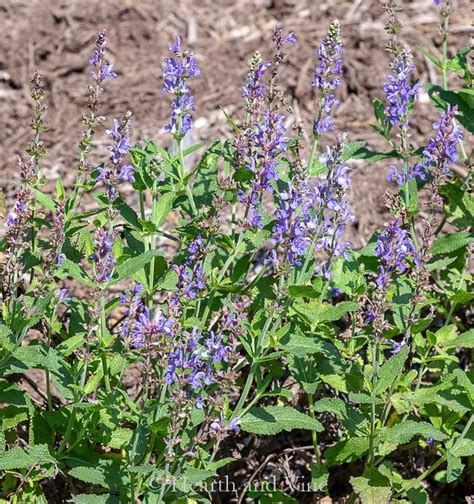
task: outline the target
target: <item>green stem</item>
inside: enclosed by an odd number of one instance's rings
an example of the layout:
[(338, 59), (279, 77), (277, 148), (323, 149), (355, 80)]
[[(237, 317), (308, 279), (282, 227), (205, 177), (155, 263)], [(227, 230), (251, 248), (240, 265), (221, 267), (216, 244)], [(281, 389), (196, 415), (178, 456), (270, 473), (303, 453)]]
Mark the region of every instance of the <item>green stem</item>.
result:
[(232, 416), (234, 417), (238, 416), (244, 405), (246, 401), (256, 373), (258, 367), (256, 363), (253, 363), (250, 369), (241, 395)]
[[(315, 430), (312, 430), (312, 438), (314, 453), (315, 453), (316, 463), (318, 466), (321, 465), (321, 460), (318, 446), (317, 433)], [(313, 394), (309, 393), (307, 394), (309, 409), (309, 411), (311, 418), (316, 419), (314, 408), (314, 403)]]
[(106, 335), (107, 329), (106, 325), (105, 304), (105, 298), (103, 292), (100, 299), (101, 313), (101, 325), (100, 323), (101, 331), (101, 342), (100, 340), (101, 348), (101, 361), (103, 369), (105, 387), (108, 394), (111, 392), (111, 388), (109, 375), (107, 363), (107, 357), (105, 351), (105, 347), (104, 342)]
[(190, 202), (192, 210), (195, 216), (197, 213), (197, 209), (194, 200), (192, 192), (188, 182), (184, 183), (185, 173), (185, 164), (183, 151), (182, 147), (182, 143), (181, 138), (178, 142), (178, 148), (180, 160), (180, 175), (181, 181), (185, 186), (186, 193)]
[(370, 468), (373, 468), (374, 460), (374, 443), (376, 427), (376, 417), (375, 396), (374, 392), (378, 374), (378, 343), (376, 340), (372, 347), (372, 362), (373, 368), (372, 385), (372, 389), (371, 418), (370, 431), (369, 446), (369, 450), (368, 463)]
[(76, 413), (76, 409), (73, 409), (69, 418), (64, 437), (61, 443), (57, 453), (57, 459), (61, 456), (65, 449), (70, 436), (75, 419)]
[(447, 66), (448, 58), (448, 43), (449, 21), (449, 15), (445, 14), (444, 17), (443, 27), (442, 42), (442, 85), (445, 90), (449, 89), (448, 88), (448, 70)]

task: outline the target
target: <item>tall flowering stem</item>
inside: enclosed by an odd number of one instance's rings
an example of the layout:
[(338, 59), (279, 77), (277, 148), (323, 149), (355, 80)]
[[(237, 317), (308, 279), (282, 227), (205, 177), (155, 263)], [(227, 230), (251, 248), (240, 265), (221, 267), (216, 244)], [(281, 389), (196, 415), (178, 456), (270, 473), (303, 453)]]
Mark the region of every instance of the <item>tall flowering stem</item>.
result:
[(106, 55), (108, 50), (107, 31), (104, 29), (98, 33), (95, 43), (95, 50), (89, 59), (89, 63), (91, 67), (89, 74), (91, 81), (88, 87), (88, 99), (87, 112), (83, 117), (83, 121), (85, 128), (79, 146), (78, 176), (77, 176), (73, 192), (67, 210), (72, 212), (78, 205), (80, 200), (81, 188), (86, 174), (89, 168), (87, 157), (91, 150), (92, 146), (92, 142), (97, 129), (103, 124), (105, 118), (99, 115), (101, 104), (101, 96), (104, 90), (102, 86), (105, 80), (116, 78), (117, 74), (113, 69), (113, 65), (108, 60)]
[(332, 114), (339, 103), (334, 92), (337, 89), (341, 87), (341, 77), (343, 69), (343, 46), (339, 21), (335, 20), (330, 25), (327, 34), (321, 43), (316, 53), (318, 59), (318, 63), (315, 68), (312, 86), (318, 93), (316, 107), (316, 112), (313, 127), (313, 132), (316, 137), (334, 130)]
[[(34, 223), (35, 209), (35, 199), (33, 189), (42, 183), (40, 172), (40, 160), (46, 153), (40, 134), (48, 129), (44, 119), (44, 113), (46, 108), (43, 104), (44, 96), (44, 77), (36, 70), (32, 79), (31, 95), (34, 106), (33, 118), (29, 126), (34, 131), (34, 136), (27, 146), (26, 151), (30, 158), (25, 160), (18, 156), (18, 163), (20, 171), (21, 185), (16, 192), (16, 201), (13, 208), (6, 217), (7, 231), (6, 235), (7, 243), (6, 260), (2, 272), (6, 297), (11, 299), (12, 309), (16, 299), (16, 293), (21, 273), (21, 254), (30, 247), (33, 252), (36, 247), (36, 231)], [(31, 268), (30, 283), (33, 279), (35, 269)]]
[(177, 36), (174, 43), (168, 47), (173, 56), (164, 59), (163, 73), (164, 83), (162, 93), (174, 96), (171, 106), (171, 113), (170, 122), (165, 126), (165, 130), (172, 134), (178, 151), (180, 160), (179, 167), (179, 176), (181, 181), (184, 185), (194, 214), (196, 214), (197, 210), (189, 183), (184, 181), (186, 169), (182, 147), (182, 141), (185, 135), (191, 130), (192, 124), (192, 114), (195, 110), (194, 99), (190, 92), (187, 82), (190, 78), (196, 77), (200, 75), (200, 71), (196, 58), (193, 53), (182, 48), (182, 40), (180, 36)]
[[(275, 55), (273, 62), (263, 62), (259, 53), (253, 55), (242, 91), (242, 96), (245, 101), (246, 118), (242, 126), (240, 134), (235, 140), (236, 154), (236, 164), (252, 173), (250, 188), (246, 191), (242, 187), (239, 191), (239, 198), (245, 209), (244, 226), (259, 229), (263, 227), (263, 219), (260, 208), (265, 192), (273, 192), (272, 181), (279, 179), (278, 169), (279, 163), (277, 158), (287, 150), (288, 139), (286, 135), (285, 117), (276, 111), (277, 106), (282, 100), (278, 90), (278, 77), (277, 70), (279, 66), (285, 59), (286, 55), (283, 49), (285, 45), (296, 43), (296, 38), (292, 32), (285, 36), (280, 28), (276, 28), (274, 32)], [(272, 66), (273, 70), (268, 86), (264, 81), (265, 71)]]

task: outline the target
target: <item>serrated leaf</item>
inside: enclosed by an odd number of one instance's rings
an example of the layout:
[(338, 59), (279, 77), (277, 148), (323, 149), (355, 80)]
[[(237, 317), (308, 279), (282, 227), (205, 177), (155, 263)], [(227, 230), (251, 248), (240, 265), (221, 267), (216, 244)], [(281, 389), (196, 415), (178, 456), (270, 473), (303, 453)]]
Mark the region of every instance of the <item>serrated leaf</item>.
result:
[(460, 457), (458, 457), (448, 452), (447, 457), (447, 464), (446, 479), (447, 483), (451, 483), (457, 480), (461, 475), (465, 467)]
[(455, 251), (473, 242), (474, 240), (474, 234), (466, 231), (462, 231), (464, 232), (451, 233), (441, 237), (436, 240), (433, 244), (429, 252), (434, 255), (447, 254)]
[(175, 194), (170, 192), (162, 194), (156, 206), (155, 213), (155, 218), (153, 223), (158, 229), (165, 220), (169, 214), (173, 207), (173, 203), (175, 198)]
[(343, 162), (345, 162), (353, 158), (356, 153), (365, 146), (366, 142), (364, 141), (351, 141), (353, 142), (348, 142), (344, 147), (341, 154), (341, 158)]
[(69, 502), (77, 504), (119, 504), (120, 500), (118, 497), (107, 494), (96, 495), (92, 494), (78, 494), (80, 495), (73, 496)]
[(82, 284), (90, 287), (94, 286), (94, 282), (90, 279), (86, 272), (81, 268), (79, 264), (75, 263), (70, 260), (66, 258), (62, 263), (57, 272), (63, 277), (68, 276)]
[(349, 439), (340, 441), (333, 446), (325, 450), (324, 456), (330, 466), (350, 462), (357, 459), (366, 452), (369, 450), (369, 437), (354, 437)]
[[(132, 257), (115, 267), (115, 277), (107, 285), (112, 285), (119, 282), (124, 279), (129, 278), (150, 263), (154, 258), (161, 257), (160, 264), (159, 262), (160, 270), (166, 268), (166, 262), (164, 258), (162, 258), (162, 253), (157, 250), (151, 250), (143, 253), (138, 256)], [(155, 265), (155, 271), (156, 269), (156, 263)]]
[(305, 414), (304, 414), (293, 408), (288, 406), (270, 406), (258, 408), (258, 407), (251, 408), (249, 412), (242, 417), (241, 422), (241, 427), (243, 431), (264, 435), (274, 435), (284, 431), (290, 431), (296, 429), (301, 429), (319, 431), (323, 431), (323, 426), (316, 420)]
[(391, 427), (382, 429), (378, 437), (379, 441), (383, 442), (387, 442), (393, 445), (407, 444), (415, 436), (420, 436), (426, 439), (431, 438), (437, 441), (441, 441), (445, 440), (449, 437), (429, 423), (422, 421), (406, 420)]
[(472, 437), (468, 438), (466, 437), (455, 443), (455, 444), (450, 452), (453, 456), (460, 457), (467, 457), (474, 456), (474, 438)]
[(363, 477), (351, 477), (350, 481), (355, 491), (360, 497), (362, 504), (389, 504), (391, 495), (390, 483), (388, 479), (380, 474), (381, 473), (374, 469), (369, 472), (369, 477), (361, 476)]
[(401, 350), (386, 361), (381, 367), (377, 381), (374, 388), (374, 394), (379, 395), (386, 391), (395, 381), (403, 370), (407, 359), (409, 350), (407, 346), (404, 346)]
[(19, 447), (13, 448), (3, 453), (0, 459), (0, 471), (19, 469), (25, 469), (37, 465), (41, 465), (55, 462), (54, 457), (50, 454), (48, 446), (45, 444), (38, 444), (24, 449)]
[(301, 285), (290, 285), (288, 289), (289, 294), (291, 298), (307, 297), (310, 298), (317, 298), (318, 294), (315, 289), (311, 286)]
[(346, 313), (357, 311), (359, 307), (357, 303), (349, 301), (345, 301), (335, 305), (323, 304), (320, 312), (318, 316), (318, 321), (323, 322), (331, 322), (336, 321), (342, 318)]
[(284, 337), (281, 342), (281, 346), (283, 350), (299, 357), (301, 357), (317, 353), (322, 353), (326, 354), (330, 353), (331, 345), (328, 343), (319, 339), (318, 340), (296, 334), (292, 334)]
[(129, 443), (133, 435), (133, 431), (131, 429), (119, 427), (113, 431), (111, 438), (107, 445), (114, 449), (120, 449), (125, 445)]
[(81, 466), (72, 468), (69, 472), (69, 475), (75, 478), (85, 482), (90, 483), (104, 487), (108, 487), (104, 473), (101, 469), (96, 468), (92, 467)]
[(455, 347), (464, 348), (474, 348), (474, 329), (470, 329), (470, 330), (460, 335), (456, 338), (450, 341), (443, 345), (446, 348), (451, 348)]
[(311, 487), (312, 491), (326, 491), (329, 477), (329, 472), (327, 467), (323, 465), (311, 464)]

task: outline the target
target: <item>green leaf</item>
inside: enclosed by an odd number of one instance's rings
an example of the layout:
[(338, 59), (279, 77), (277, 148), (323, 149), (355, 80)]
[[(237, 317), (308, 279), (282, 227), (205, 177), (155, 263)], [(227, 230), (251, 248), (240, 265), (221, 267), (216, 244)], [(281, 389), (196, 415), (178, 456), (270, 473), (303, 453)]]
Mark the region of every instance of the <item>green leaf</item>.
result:
[(344, 147), (341, 154), (341, 158), (343, 162), (345, 162), (355, 157), (356, 154), (365, 146), (366, 142), (364, 141), (354, 141), (347, 143)]
[(328, 343), (320, 339), (316, 339), (303, 336), (296, 334), (289, 335), (286, 335), (281, 341), (282, 349), (294, 355), (301, 357), (317, 353), (323, 353), (327, 354), (331, 352), (331, 345)]
[(155, 218), (153, 222), (157, 229), (158, 229), (165, 220), (173, 207), (173, 203), (175, 198), (175, 193), (169, 192), (162, 195), (161, 196), (156, 206), (155, 213)]
[(69, 502), (77, 504), (120, 504), (120, 500), (118, 497), (107, 494), (96, 495), (92, 494), (78, 494), (80, 495), (73, 496)]
[(119, 427), (113, 431), (111, 438), (107, 445), (114, 449), (119, 449), (130, 442), (132, 438), (133, 434), (133, 430), (126, 428)]
[(374, 114), (378, 122), (382, 125), (384, 125), (386, 120), (385, 110), (385, 106), (384, 102), (380, 99), (378, 98), (374, 98), (373, 102)]
[(25, 469), (37, 465), (42, 465), (55, 462), (54, 457), (50, 454), (48, 446), (45, 444), (38, 444), (24, 449), (19, 447), (13, 448), (3, 453), (0, 459), (0, 471), (19, 469)]
[(354, 154), (353, 159), (362, 159), (372, 163), (383, 160), (397, 158), (398, 156), (397, 151), (381, 152), (373, 151), (364, 147), (362, 147)]
[(102, 470), (94, 467), (79, 466), (73, 468), (69, 471), (69, 475), (75, 478), (85, 482), (90, 483), (104, 487), (108, 487), (104, 473)]
[(316, 291), (312, 286), (300, 285), (293, 285), (289, 286), (289, 294), (291, 298), (297, 298), (301, 297), (316, 298), (318, 297), (318, 293)]
[(366, 452), (369, 450), (369, 437), (354, 437), (346, 440), (340, 441), (325, 451), (324, 456), (330, 466), (350, 462), (357, 459)]
[(58, 272), (63, 278), (68, 276), (82, 284), (90, 287), (94, 286), (94, 282), (90, 279), (85, 271), (81, 268), (79, 264), (75, 263), (70, 260), (66, 258), (62, 263), (58, 270)]
[(40, 190), (33, 188), (33, 192), (35, 196), (35, 198), (39, 203), (53, 212), (57, 211), (57, 206), (54, 200), (49, 196), (40, 191)]
[[(152, 259), (162, 256), (161, 252), (157, 250), (151, 250), (143, 253), (138, 256), (132, 257), (115, 267), (115, 277), (107, 285), (112, 285), (119, 282), (124, 279), (129, 278), (150, 263)], [(166, 268), (166, 263), (165, 259), (161, 257), (159, 264), (160, 266), (160, 270)]]
[(464, 348), (474, 348), (474, 329), (470, 329), (470, 330), (460, 335), (456, 338), (448, 342), (443, 346), (446, 348), (451, 348), (455, 347)]
[(388, 443), (396, 446), (410, 442), (413, 437), (418, 435), (426, 439), (431, 438), (437, 441), (442, 441), (448, 439), (448, 436), (436, 428), (430, 423), (422, 421), (406, 420), (391, 427), (382, 429), (378, 437), (379, 441)]
[(311, 488), (313, 492), (322, 491), (326, 491), (329, 477), (329, 472), (327, 466), (322, 465), (311, 464)]
[(377, 381), (374, 388), (374, 394), (379, 395), (386, 391), (395, 381), (404, 369), (405, 364), (409, 351), (408, 346), (404, 346), (401, 350), (386, 361), (381, 367)]
[(249, 412), (242, 417), (241, 422), (241, 427), (243, 431), (264, 435), (274, 435), (284, 431), (290, 431), (294, 429), (301, 429), (312, 430), (321, 432), (323, 428), (319, 422), (289, 406), (269, 406), (260, 408), (257, 407), (251, 408)]
[(462, 462), (460, 457), (458, 457), (448, 452), (447, 457), (447, 466), (446, 479), (447, 483), (451, 483), (457, 480), (461, 475), (465, 466)]
[(474, 437), (469, 437), (471, 438), (466, 437), (456, 442), (450, 452), (453, 456), (460, 457), (469, 457), (474, 456)]
[(331, 322), (336, 321), (342, 318), (346, 313), (357, 311), (359, 307), (356, 302), (349, 301), (345, 301), (335, 305), (323, 304), (320, 312), (317, 318), (319, 322)]
[(351, 477), (350, 481), (355, 491), (360, 497), (362, 504), (389, 504), (391, 495), (390, 481), (378, 471), (373, 469), (368, 472), (368, 477), (364, 476), (355, 478), (356, 477)]
[(451, 233), (441, 237), (437, 239), (431, 247), (430, 251), (433, 255), (446, 254), (450, 253), (471, 243), (474, 241), (474, 234), (466, 231), (461, 232)]

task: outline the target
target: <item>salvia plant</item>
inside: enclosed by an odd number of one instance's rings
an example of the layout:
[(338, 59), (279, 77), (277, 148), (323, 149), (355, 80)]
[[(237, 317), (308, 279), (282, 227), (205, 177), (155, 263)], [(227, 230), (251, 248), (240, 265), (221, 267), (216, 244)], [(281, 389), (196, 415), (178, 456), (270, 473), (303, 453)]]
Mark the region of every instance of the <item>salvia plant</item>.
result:
[[(290, 445), (307, 452), (306, 466), (299, 469), (313, 496), (344, 495), (347, 503), (428, 502), (430, 490), (468, 480), (474, 459), (474, 378), (470, 360), (474, 339), (472, 324), (472, 278), (468, 262), (473, 240), (469, 136), (473, 131), (473, 91), (468, 48), (448, 58), (450, 5), (437, 0), (432, 7), (440, 16), (442, 52), (424, 54), (439, 70), (441, 85), (419, 83), (411, 49), (403, 42), (396, 3), (387, 3), (387, 72), (374, 103), (374, 129), (387, 144), (385, 151), (372, 151), (363, 140), (350, 139), (334, 122), (345, 65), (341, 25), (334, 20), (314, 54), (312, 122), (288, 127), (290, 111), (278, 76), (298, 41), (294, 34), (275, 28), (271, 54), (254, 53), (242, 84), (242, 116), (226, 116), (233, 135), (207, 144), (189, 145), (195, 108), (192, 86), (206, 70), (178, 35), (163, 62), (163, 94), (171, 109), (163, 134), (164, 149), (153, 140), (135, 144), (131, 141), (134, 118), (129, 110), (114, 119), (100, 115), (109, 80), (121, 78), (107, 58), (107, 33), (101, 30), (92, 51), (83, 134), (79, 139), (75, 183), (66, 188), (59, 177), (52, 192), (42, 172), (47, 115), (44, 78), (36, 71), (32, 81), (32, 139), (19, 163), (21, 182), (7, 210), (1, 243), (0, 388), (0, 460), (2, 502), (151, 503), (212, 501), (211, 481), (234, 472), (232, 464), (262, 437), (276, 436), (275, 451), (283, 440), (295, 435)], [(386, 223), (358, 250), (348, 242), (347, 231), (355, 219), (349, 200), (352, 170), (377, 161), (389, 180)], [(279, 481), (271, 491), (245, 489), (225, 498), (243, 502), (297, 502), (298, 490), (285, 493)], [(413, 133), (421, 94), (430, 97), (437, 117), (424, 144), (414, 144)], [(108, 140), (109, 154), (102, 158), (94, 151), (97, 136)], [(345, 474), (346, 488), (335, 488), (336, 474)]]

